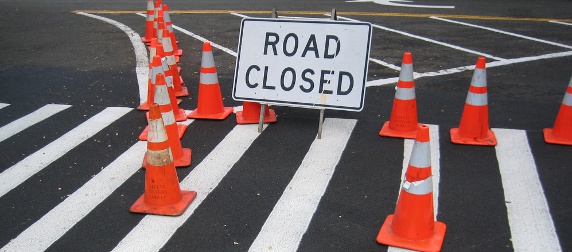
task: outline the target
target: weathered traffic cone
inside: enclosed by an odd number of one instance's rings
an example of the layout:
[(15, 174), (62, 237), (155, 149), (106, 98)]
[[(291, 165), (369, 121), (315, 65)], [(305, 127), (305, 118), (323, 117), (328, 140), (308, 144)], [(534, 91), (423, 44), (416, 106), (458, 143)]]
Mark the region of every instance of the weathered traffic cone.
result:
[(211, 45), (209, 42), (204, 42), (201, 64), (197, 108), (188, 114), (188, 118), (201, 119), (211, 119), (222, 120), (229, 116), (233, 111), (233, 107), (224, 107), (219, 83)]
[(483, 57), (479, 57), (477, 61), (461, 119), (459, 127), (450, 129), (451, 142), (459, 144), (489, 146), (496, 146), (497, 141), (493, 131), (489, 128), (488, 105), (487, 91), (486, 66), (486, 59)]
[(543, 130), (545, 142), (549, 143), (567, 145), (572, 145), (572, 78), (571, 78), (555, 121), (553, 128), (546, 128)]
[(403, 56), (402, 64), (398, 81), (393, 105), (391, 113), (390, 120), (385, 122), (379, 134), (379, 135), (383, 136), (405, 138), (415, 138), (417, 131), (418, 120), (417, 113), (417, 106), (415, 92), (412, 57), (411, 52), (405, 52)]
[(411, 155), (394, 214), (387, 216), (376, 239), (378, 243), (392, 246), (405, 248), (420, 251), (438, 251), (441, 249), (446, 229), (446, 225), (441, 222), (435, 221), (433, 199), (433, 188), (431, 164), (429, 126), (419, 124), (417, 133)]
[(195, 198), (197, 193), (194, 191), (184, 191), (180, 189), (179, 182), (167, 136), (159, 106), (153, 103), (150, 107), (150, 121), (149, 119), (150, 135), (146, 157), (147, 167), (145, 177), (145, 193), (128, 209), (132, 212), (139, 213), (176, 216), (181, 215)]
[[(236, 120), (237, 124), (254, 124), (259, 123), (260, 117), (261, 108), (261, 104), (256, 102), (252, 102), (244, 101), (243, 104), (243, 111), (236, 111)], [(265, 107), (264, 119), (264, 123), (272, 123), (278, 121), (274, 110), (269, 108), (268, 104)]]
[[(187, 128), (187, 125), (176, 123), (169, 96), (164, 76), (163, 74), (158, 74), (154, 101), (158, 104), (161, 111), (164, 126), (167, 132), (168, 140), (173, 156), (173, 162), (176, 167), (188, 167), (191, 163), (191, 149), (186, 148), (182, 148), (180, 138)], [(143, 167), (146, 168), (145, 158), (143, 162)], [(149, 130), (149, 127), (145, 128)]]

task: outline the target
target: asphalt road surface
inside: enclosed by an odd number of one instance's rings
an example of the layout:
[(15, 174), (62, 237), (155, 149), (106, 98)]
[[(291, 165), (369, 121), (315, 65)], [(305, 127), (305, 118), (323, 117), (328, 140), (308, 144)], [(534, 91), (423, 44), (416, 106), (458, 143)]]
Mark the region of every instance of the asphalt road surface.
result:
[[(259, 134), (256, 125), (237, 125), (233, 114), (224, 120), (187, 120), (181, 145), (192, 150), (192, 166), (177, 169), (182, 189), (197, 191), (198, 195), (181, 217), (168, 217), (129, 213), (129, 208), (144, 191), (145, 170), (140, 168), (147, 143), (136, 139), (147, 124), (144, 112), (136, 109), (145, 98), (142, 89), (147, 84), (147, 53), (139, 38), (145, 34), (145, 1), (0, 1), (0, 251), (401, 251), (375, 242), (384, 219), (395, 211), (404, 169), (408, 163), (414, 141), (378, 136), (382, 124), (389, 119), (403, 52), (412, 52), (419, 122), (430, 125), (435, 218), (447, 225), (442, 251), (572, 251), (571, 186), (568, 179), (572, 176), (572, 146), (546, 144), (541, 129), (552, 127), (572, 75), (572, 1), (412, 1), (162, 1), (168, 4), (182, 56), (178, 65), (190, 96), (181, 97), (180, 107), (188, 111), (196, 109), (202, 42), (211, 41), (224, 105), (239, 109), (243, 102), (232, 100), (232, 90), (241, 20), (245, 17), (270, 17), (272, 8), (277, 8), (279, 17), (330, 18), (326, 15), (335, 7), (339, 20), (370, 22), (373, 28), (364, 108), (360, 112), (325, 110), (322, 139), (316, 139), (319, 121), (319, 110), (272, 105), (279, 119)], [(499, 140), (496, 148), (451, 144), (449, 130), (458, 127), (477, 57), (486, 56), (490, 126)]]

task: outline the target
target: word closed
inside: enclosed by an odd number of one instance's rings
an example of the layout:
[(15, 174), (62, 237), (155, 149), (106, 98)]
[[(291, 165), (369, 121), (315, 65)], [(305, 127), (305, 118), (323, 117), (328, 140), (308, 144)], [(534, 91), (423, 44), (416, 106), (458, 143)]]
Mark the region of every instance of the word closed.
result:
[(370, 23), (329, 21), (276, 19), (264, 19), (246, 18), (242, 20), (233, 90), (233, 99), (244, 101), (252, 101), (282, 105), (360, 111), (364, 103), (371, 35), (371, 27)]

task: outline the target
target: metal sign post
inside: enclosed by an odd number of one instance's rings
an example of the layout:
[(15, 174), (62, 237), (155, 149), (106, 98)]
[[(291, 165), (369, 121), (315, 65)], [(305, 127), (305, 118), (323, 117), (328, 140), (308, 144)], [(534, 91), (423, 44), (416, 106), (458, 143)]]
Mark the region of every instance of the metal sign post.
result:
[[(322, 130), (323, 126), (324, 116), (325, 110), (323, 107), (321, 110), (320, 108), (319, 123), (317, 137), (317, 139), (321, 139)], [(337, 9), (333, 8), (331, 14), (330, 19), (335, 21), (336, 19), (337, 21), (337, 15), (336, 10)]]

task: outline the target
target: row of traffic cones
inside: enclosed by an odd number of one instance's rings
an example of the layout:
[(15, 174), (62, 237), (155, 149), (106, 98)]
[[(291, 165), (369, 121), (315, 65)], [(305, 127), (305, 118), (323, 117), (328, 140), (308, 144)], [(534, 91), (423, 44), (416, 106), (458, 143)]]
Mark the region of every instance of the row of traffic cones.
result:
[[(198, 94), (197, 108), (187, 115), (185, 111), (179, 107), (177, 97), (188, 96), (188, 88), (183, 86), (184, 82), (179, 73), (181, 69), (177, 66), (183, 51), (178, 48), (168, 10), (168, 6), (159, 0), (147, 0), (146, 34), (141, 40), (149, 46), (149, 71), (147, 100), (138, 107), (139, 110), (149, 110), (146, 114), (148, 125), (139, 136), (139, 140), (147, 141), (147, 151), (144, 157), (142, 167), (146, 169), (144, 194), (130, 207), (130, 212), (163, 215), (181, 215), (196, 196), (196, 191), (181, 191), (175, 167), (188, 167), (191, 163), (192, 150), (188, 148), (183, 148), (180, 140), (187, 129), (186, 124), (176, 123), (190, 119), (204, 119), (223, 120), (233, 112), (233, 108), (224, 106), (211, 45), (208, 41), (203, 43)], [(237, 112), (236, 120), (238, 124), (258, 123), (261, 104), (252, 102), (244, 102), (243, 111)], [(275, 112), (265, 107), (265, 123), (276, 122)]]
[[(486, 59), (483, 57), (479, 57), (476, 63), (475, 68), (464, 107), (459, 126), (450, 130), (451, 142), (458, 144), (489, 146), (496, 146), (497, 141), (493, 131), (489, 127), (486, 70)], [(390, 120), (385, 122), (379, 134), (381, 136), (405, 138), (416, 138), (418, 121), (417, 112), (417, 106), (415, 92), (412, 56), (410, 52), (406, 52), (403, 57), (402, 64), (390, 118)], [(544, 130), (545, 141), (549, 143), (572, 145), (572, 79), (571, 79), (553, 128)]]

